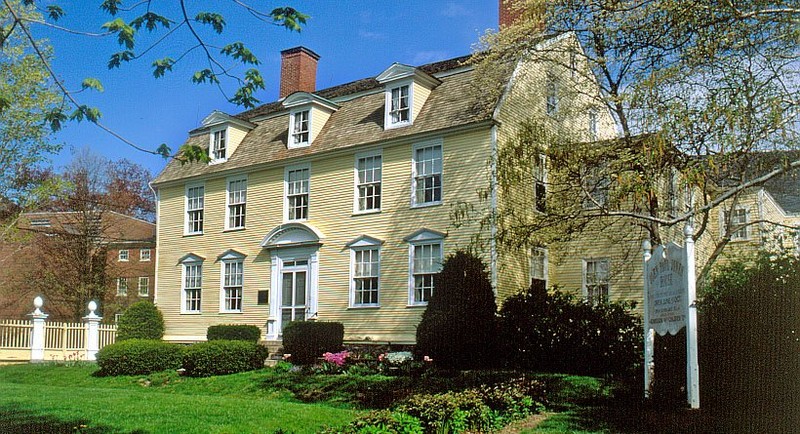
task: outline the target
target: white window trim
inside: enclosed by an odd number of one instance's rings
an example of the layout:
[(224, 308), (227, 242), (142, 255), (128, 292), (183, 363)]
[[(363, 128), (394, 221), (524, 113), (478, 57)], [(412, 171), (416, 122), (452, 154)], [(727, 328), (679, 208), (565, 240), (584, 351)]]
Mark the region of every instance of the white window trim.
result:
[[(197, 315), (202, 313), (203, 299), (203, 276), (204, 272), (203, 268), (204, 264), (204, 259), (193, 254), (189, 254), (179, 261), (181, 268), (181, 281), (180, 285), (181, 289), (180, 306), (180, 314)], [(186, 268), (189, 266), (200, 266), (200, 310), (186, 310)]]
[(440, 248), (442, 263), (444, 260), (444, 238), (439, 234), (428, 230), (424, 230), (404, 240), (409, 244), (409, 250), (408, 286), (408, 307), (427, 306), (428, 302), (417, 302), (414, 298), (415, 287), (414, 272), (414, 248), (421, 245), (438, 244)]
[[(560, 96), (560, 86), (557, 79), (555, 75), (548, 74), (546, 78), (545, 87), (545, 114), (551, 117), (555, 117), (559, 114)], [(552, 86), (553, 93), (552, 95), (554, 102), (552, 110), (550, 108), (551, 86)]]
[[(380, 307), (381, 295), (381, 268), (382, 256), (381, 241), (367, 236), (363, 236), (358, 239), (348, 244), (350, 251), (350, 274), (349, 307), (357, 309), (364, 308), (375, 308)], [(377, 250), (378, 258), (378, 300), (376, 303), (362, 304), (355, 303), (355, 267), (356, 251)]]
[(726, 214), (730, 213), (732, 214), (738, 211), (743, 210), (745, 213), (745, 222), (746, 226), (740, 230), (745, 230), (745, 237), (734, 236), (739, 231), (732, 231), (729, 242), (737, 242), (752, 241), (753, 236), (750, 223), (751, 219), (750, 210), (744, 206), (737, 206), (723, 211), (719, 213), (720, 217), (719, 228), (720, 226), (720, 238), (724, 237), (728, 227), (727, 228)]
[(587, 126), (589, 139), (592, 141), (596, 141), (599, 136), (599, 113), (597, 109), (591, 108), (587, 113)]
[[(219, 258), (220, 266), (220, 280), (219, 303), (219, 313), (232, 313), (239, 314), (244, 312), (244, 293), (246, 273), (245, 272), (245, 256), (237, 252), (229, 250)], [(226, 264), (230, 264), (233, 263), (241, 263), (242, 271), (242, 295), (241, 309), (235, 310), (226, 309), (225, 304), (225, 270)]]
[(593, 257), (589, 258), (584, 258), (582, 261), (582, 295), (585, 300), (588, 300), (587, 272), (587, 262), (597, 262), (604, 261), (608, 263), (608, 291), (607, 300), (610, 300), (612, 295), (611, 272), (611, 267), (612, 263), (610, 258), (606, 257), (600, 257), (596, 258)]
[[(152, 250), (149, 248), (141, 248), (140, 251), (140, 262), (147, 262), (151, 261), (152, 255)], [(146, 251), (148, 252), (147, 257), (145, 257), (144, 252)]]
[[(120, 249), (118, 252), (118, 262), (129, 262), (130, 254), (128, 249)], [(123, 256), (123, 251), (124, 253), (124, 259)]]
[(547, 207), (546, 202), (547, 204), (548, 188), (547, 189), (548, 181), (548, 177), (547, 158), (545, 154), (538, 154), (533, 158), (536, 158), (541, 168), (542, 176), (541, 181), (544, 187), (545, 192), (544, 205), (544, 210), (539, 210), (537, 200), (538, 199), (536, 190), (539, 180), (536, 175), (536, 166), (532, 167), (533, 173), (533, 194), (532, 196), (534, 201), (533, 208), (534, 212), (541, 215), (546, 213)]
[(531, 254), (529, 268), (529, 280), (531, 281), (534, 279), (532, 263), (534, 256), (535, 258), (534, 252), (541, 253), (541, 255), (544, 259), (543, 264), (543, 276), (545, 283), (546, 288), (549, 281), (549, 253), (547, 248), (537, 247), (531, 248)]
[[(311, 165), (307, 163), (284, 167), (284, 171), (283, 216), (284, 222), (301, 222), (308, 221), (310, 218), (311, 205), (310, 201), (312, 188), (311, 181), (312, 176), (311, 169)], [(288, 180), (289, 171), (299, 170), (303, 169), (308, 169), (308, 207), (307, 218), (303, 219), (289, 219)]]
[[(204, 233), (206, 225), (205, 224), (205, 210), (206, 206), (205, 201), (205, 183), (191, 183), (185, 185), (184, 198), (184, 235), (201, 235)], [(203, 187), (203, 230), (197, 232), (193, 232), (189, 231), (189, 190), (198, 187)]]
[[(117, 291), (116, 295), (122, 297), (127, 296), (128, 285), (127, 278), (122, 277), (118, 277), (117, 279), (116, 286)], [(126, 292), (121, 292), (122, 287), (121, 283), (125, 281), (125, 286), (124, 291)]]
[[(229, 134), (227, 125), (220, 127), (214, 128), (209, 131), (210, 135), (209, 142), (209, 156), (210, 160), (209, 164), (216, 164), (225, 162), (230, 157)], [(214, 158), (215, 150), (215, 137), (216, 133), (220, 132), (224, 132), (225, 142), (225, 149), (226, 153), (224, 158)]]
[[(418, 208), (441, 205), (444, 201), (445, 196), (444, 181), (445, 177), (444, 173), (445, 153), (442, 139), (434, 139), (426, 141), (412, 144), (411, 171), (411, 208)], [(440, 173), (440, 182), (441, 194), (440, 200), (429, 202), (417, 203), (416, 198), (417, 177), (416, 164), (416, 153), (419, 148), (433, 147), (431, 146), (439, 146), (441, 150), (442, 169)]]
[[(386, 85), (385, 96), (385, 106), (384, 128), (385, 130), (404, 127), (413, 125), (414, 117), (414, 83), (413, 79), (399, 81), (390, 83)], [(391, 108), (392, 90), (408, 85), (408, 98), (409, 120), (401, 122), (393, 123), (391, 121)]]
[[(149, 277), (147, 276), (141, 276), (138, 278), (137, 291), (138, 296), (143, 297), (149, 297)], [(145, 281), (148, 283), (145, 286), (145, 288), (146, 292), (142, 292), (142, 282)]]
[[(353, 212), (355, 214), (364, 214), (379, 213), (383, 204), (383, 166), (382, 149), (355, 154), (354, 163), (354, 172), (353, 187), (354, 191)], [(359, 192), (359, 178), (358, 161), (363, 158), (367, 158), (368, 157), (381, 157), (381, 206), (375, 209), (363, 210), (359, 210), (359, 201), (360, 197)]]
[(230, 224), (230, 192), (231, 194), (230, 185), (232, 182), (241, 181), (245, 181), (245, 196), (247, 196), (249, 184), (247, 175), (241, 175), (237, 176), (233, 176), (226, 178), (225, 210), (225, 221), (224, 226), (225, 230), (241, 230), (246, 228), (246, 220), (247, 198), (244, 202), (245, 208), (245, 224), (241, 226), (231, 227)]
[[(312, 114), (313, 110), (307, 106), (305, 107), (299, 108), (290, 112), (289, 122), (289, 134), (287, 144), (289, 149), (301, 148), (310, 146), (313, 141)], [(295, 116), (299, 113), (308, 111), (308, 141), (296, 143), (294, 140), (294, 134)]]

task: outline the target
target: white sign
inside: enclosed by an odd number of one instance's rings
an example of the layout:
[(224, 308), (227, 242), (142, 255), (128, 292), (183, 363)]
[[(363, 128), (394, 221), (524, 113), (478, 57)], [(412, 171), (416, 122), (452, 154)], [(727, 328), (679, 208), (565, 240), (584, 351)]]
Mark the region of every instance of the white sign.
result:
[(683, 248), (671, 242), (668, 246), (658, 245), (654, 251), (651, 258), (646, 264), (646, 273), (648, 296), (646, 309), (648, 309), (649, 327), (662, 336), (668, 333), (675, 335), (686, 325), (687, 287), (685, 256)]

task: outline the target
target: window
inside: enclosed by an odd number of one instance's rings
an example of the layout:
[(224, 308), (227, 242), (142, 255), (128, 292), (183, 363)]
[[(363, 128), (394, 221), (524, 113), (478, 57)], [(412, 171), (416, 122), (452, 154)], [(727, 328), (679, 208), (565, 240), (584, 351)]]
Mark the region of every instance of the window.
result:
[(242, 312), (243, 272), (243, 261), (239, 260), (223, 261), (224, 276), (222, 292), (224, 311), (231, 312)]
[(204, 200), (204, 185), (186, 187), (186, 234), (203, 234)]
[(413, 150), (412, 183), (412, 206), (428, 205), (441, 203), (442, 199), (442, 148), (441, 144), (422, 144), (415, 146)]
[(608, 201), (609, 187), (609, 182), (607, 178), (601, 174), (599, 170), (590, 170), (584, 171), (582, 178), (582, 186), (584, 190), (583, 207), (585, 209), (590, 209), (602, 207), (606, 205)]
[(211, 157), (212, 160), (225, 160), (227, 157), (226, 134), (226, 129), (213, 131), (211, 139), (212, 140), (211, 147), (212, 152)]
[(378, 306), (379, 300), (380, 251), (378, 247), (372, 247), (368, 248), (354, 248), (351, 255), (352, 261), (352, 306)]
[(540, 154), (534, 157), (533, 171), (535, 209), (538, 212), (544, 213), (546, 209), (546, 185), (547, 181), (546, 160), (546, 155)]
[(291, 113), (291, 135), (289, 147), (299, 147), (308, 146), (310, 142), (310, 134), (309, 123), (310, 109)]
[(185, 261), (183, 265), (183, 313), (199, 313), (201, 309), (202, 267), (202, 263), (195, 261)]
[(546, 289), (547, 285), (548, 269), (548, 254), (547, 249), (541, 248), (534, 248), (531, 250), (530, 265), (530, 270), (531, 286), (538, 285), (540, 289)]
[(247, 178), (239, 178), (237, 179), (232, 179), (228, 181), (227, 202), (227, 229), (240, 229), (245, 227), (246, 204), (247, 194)]
[(126, 278), (122, 277), (121, 277), (117, 279), (117, 296), (127, 296), (128, 283)]
[(575, 49), (574, 48), (569, 50), (569, 65), (571, 77), (573, 78), (576, 76), (577, 72), (577, 54)]
[(416, 243), (411, 245), (411, 270), (412, 288), (410, 300), (410, 304), (414, 305), (421, 304), (427, 304), (434, 291), (436, 276), (439, 272), (441, 268), (443, 247), (441, 241), (436, 242)]
[(381, 209), (381, 205), (382, 157), (379, 153), (378, 155), (372, 155), (357, 157), (355, 170), (356, 172), (356, 212), (376, 211)]
[(287, 220), (304, 220), (308, 219), (309, 205), (309, 173), (310, 171), (308, 167), (303, 168), (287, 169), (286, 174), (286, 192)]
[(608, 259), (593, 259), (584, 261), (584, 294), (589, 302), (595, 304), (607, 301), (609, 296), (609, 272), (610, 268)]
[(737, 241), (746, 240), (749, 238), (748, 223), (748, 211), (744, 208), (737, 208), (732, 211), (723, 211), (723, 227), (722, 233), (723, 237), (730, 230), (730, 241)]
[(143, 276), (145, 277), (139, 277), (138, 284), (138, 295), (141, 297), (145, 297), (149, 296), (149, 277)]
[(121, 249), (118, 253), (118, 261), (123, 262), (125, 262), (129, 261), (129, 250), (125, 249)]
[(553, 116), (557, 113), (558, 109), (559, 100), (558, 93), (558, 85), (555, 77), (551, 76), (548, 76), (546, 86), (546, 114)]
[(406, 124), (411, 122), (410, 95), (410, 85), (403, 85), (391, 89), (390, 92), (388, 104), (389, 110), (389, 125), (397, 125)]
[(588, 126), (589, 136), (591, 141), (597, 140), (598, 134), (598, 113), (595, 109), (591, 109), (588, 114)]
[(140, 249), (140, 261), (145, 262), (150, 261), (151, 259), (151, 249), (147, 248), (142, 248), (144, 249)]
[(123, 314), (121, 313), (117, 313), (115, 314), (114, 315), (114, 321), (115, 323), (119, 323), (119, 321), (121, 318)]

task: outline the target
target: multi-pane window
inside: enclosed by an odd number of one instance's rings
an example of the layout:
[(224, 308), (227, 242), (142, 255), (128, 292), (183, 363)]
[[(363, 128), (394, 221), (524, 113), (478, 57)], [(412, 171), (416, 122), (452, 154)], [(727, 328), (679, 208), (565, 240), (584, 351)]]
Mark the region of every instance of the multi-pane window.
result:
[(534, 193), (535, 209), (539, 212), (545, 212), (546, 208), (546, 185), (547, 181), (546, 162), (546, 156), (541, 154), (534, 157), (533, 168)]
[(309, 168), (297, 168), (299, 169), (288, 170), (286, 176), (286, 180), (287, 220), (304, 220), (308, 218), (309, 196)]
[(378, 248), (370, 248), (366, 249), (353, 249), (353, 306), (377, 306), (379, 302), (379, 275), (380, 271), (379, 260), (380, 253)]
[[(731, 240), (748, 240), (748, 213), (746, 208), (736, 208), (730, 212), (726, 211), (723, 211), (724, 225), (729, 225), (730, 235)], [(723, 235), (728, 231), (722, 230)]]
[(409, 85), (404, 85), (391, 89), (389, 115), (391, 124), (396, 124), (405, 123), (410, 121), (410, 106)]
[(151, 249), (147, 248), (142, 248), (144, 249), (140, 249), (140, 261), (146, 262), (151, 260)]
[(583, 208), (588, 209), (596, 208), (605, 206), (608, 200), (610, 184), (607, 177), (601, 174), (599, 170), (594, 170), (590, 169), (583, 172), (582, 179), (582, 188), (584, 189)]
[(596, 140), (598, 136), (598, 112), (592, 108), (588, 113), (588, 129), (590, 140)]
[(555, 115), (558, 110), (559, 99), (558, 90), (558, 84), (554, 76), (548, 76), (546, 86), (546, 113), (549, 115)]
[(192, 264), (184, 264), (184, 280), (183, 284), (184, 298), (184, 312), (201, 312), (201, 298), (202, 276), (202, 264), (196, 263)]
[(244, 228), (245, 226), (246, 205), (247, 193), (247, 179), (235, 179), (228, 182), (228, 207), (227, 211), (228, 215), (228, 229)]
[(382, 155), (372, 155), (358, 158), (356, 162), (356, 172), (357, 203), (357, 211), (368, 211), (379, 210), (381, 206)]
[(591, 260), (585, 260), (584, 280), (585, 292), (588, 301), (595, 304), (607, 301), (609, 296), (609, 272), (610, 268), (608, 259), (593, 259)]
[(223, 160), (227, 158), (226, 133), (226, 129), (216, 131), (212, 133), (212, 160)]
[(243, 275), (243, 261), (230, 261), (224, 263), (224, 276), (223, 287), (224, 311), (242, 311)]
[(125, 249), (121, 249), (118, 253), (118, 261), (123, 262), (125, 262), (129, 261), (129, 250)]
[(291, 146), (304, 146), (309, 144), (309, 110), (292, 113), (292, 123)]
[(442, 146), (438, 144), (434, 145), (414, 147), (414, 158), (413, 165), (414, 169), (413, 186), (413, 205), (419, 205), (437, 203), (442, 200)]
[(149, 296), (149, 277), (145, 276), (141, 276), (143, 277), (139, 277), (138, 284), (138, 295), (142, 297), (146, 297)]
[(547, 250), (542, 248), (535, 248), (531, 250), (530, 265), (530, 270), (531, 286), (539, 285), (539, 289), (546, 289), (548, 266)]
[(203, 233), (204, 196), (204, 186), (187, 187), (186, 194), (186, 232), (189, 234)]
[(411, 262), (412, 268), (413, 288), (411, 300), (411, 304), (424, 304), (429, 301), (435, 288), (436, 275), (440, 272), (442, 260), (442, 242), (434, 242), (432, 243), (422, 243), (412, 245), (412, 257)]
[(121, 277), (117, 279), (117, 295), (120, 296), (127, 296), (128, 283), (127, 278)]

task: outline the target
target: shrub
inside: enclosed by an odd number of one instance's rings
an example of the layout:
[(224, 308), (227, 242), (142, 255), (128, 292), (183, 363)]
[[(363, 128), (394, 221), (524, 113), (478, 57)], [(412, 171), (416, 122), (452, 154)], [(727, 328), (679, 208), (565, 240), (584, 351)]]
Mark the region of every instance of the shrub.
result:
[(121, 341), (131, 339), (152, 339), (159, 340), (163, 337), (164, 329), (164, 324), (163, 317), (161, 313), (152, 302), (146, 301), (141, 301), (133, 304), (126, 309), (120, 318), (117, 327), (116, 341)]
[(436, 277), (436, 288), (423, 315), (416, 334), (417, 346), (416, 350), (419, 356), (429, 356), (437, 366), (448, 368), (472, 368), (483, 367), (495, 361), (493, 343), (496, 339), (496, 306), (494, 294), (486, 267), (481, 259), (470, 253), (460, 250), (447, 257), (443, 264), (442, 270)]
[(223, 375), (259, 369), (264, 367), (264, 362), (268, 355), (267, 348), (256, 343), (242, 341), (217, 340), (190, 345), (183, 353), (183, 366), (187, 375), (195, 377), (204, 377), (216, 375)]
[(412, 416), (420, 420), (426, 432), (463, 432), (467, 430), (487, 431), (494, 427), (491, 409), (483, 402), (479, 393), (473, 390), (467, 390), (460, 392), (449, 392), (438, 394), (424, 394), (414, 395), (398, 406), (397, 410)]
[(357, 417), (350, 423), (344, 427), (330, 428), (322, 431), (323, 434), (350, 434), (373, 433), (396, 434), (423, 434), (423, 430), (422, 425), (418, 419), (412, 416), (399, 412), (392, 412), (388, 410), (379, 410), (370, 412)]
[(97, 354), (97, 363), (100, 368), (99, 375), (140, 375), (180, 368), (182, 356), (182, 346), (157, 340), (129, 339), (103, 347)]
[(636, 373), (641, 365), (643, 338), (641, 319), (632, 312), (634, 305), (630, 303), (603, 303), (594, 305), (557, 290), (549, 292), (541, 288), (532, 288), (528, 291), (507, 298), (500, 312), (500, 339), (505, 345), (504, 351), (512, 365), (526, 369), (597, 376)]
[(261, 337), (261, 330), (256, 325), (213, 325), (208, 328), (207, 333), (207, 341), (218, 340), (237, 340), (255, 342), (257, 343)]
[(285, 325), (283, 332), (283, 346), (286, 353), (291, 354), (290, 361), (295, 364), (303, 365), (313, 363), (326, 352), (336, 353), (342, 349), (344, 330), (342, 323), (329, 322), (293, 321)]

